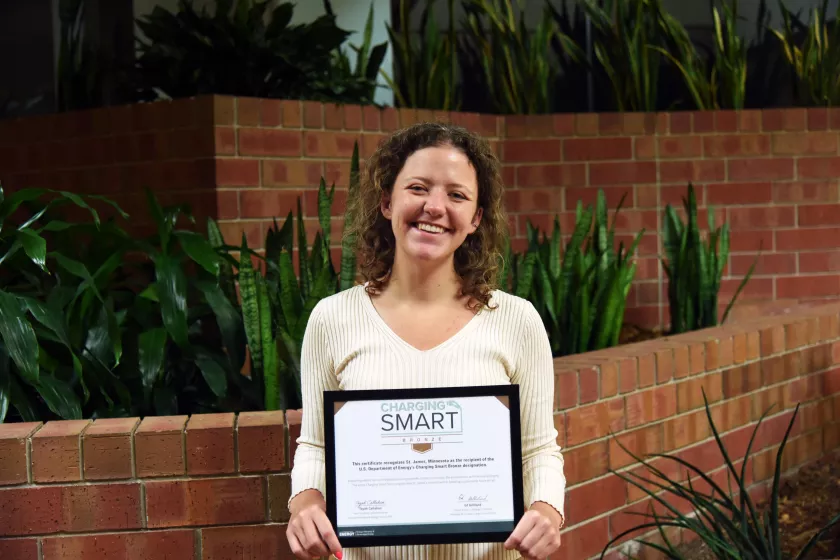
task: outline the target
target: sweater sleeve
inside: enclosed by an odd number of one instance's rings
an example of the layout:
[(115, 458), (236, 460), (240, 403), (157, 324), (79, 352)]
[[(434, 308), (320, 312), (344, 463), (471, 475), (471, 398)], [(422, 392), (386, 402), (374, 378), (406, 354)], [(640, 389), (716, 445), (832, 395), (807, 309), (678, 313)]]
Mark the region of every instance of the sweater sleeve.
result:
[(298, 446), (295, 453), (291, 475), (291, 495), (289, 501), (302, 491), (309, 489), (316, 489), (326, 496), (323, 408), (323, 392), (327, 390), (337, 390), (338, 386), (329, 349), (329, 339), (323, 302), (319, 302), (313, 309), (306, 327), (302, 343), (300, 359), (302, 403), (301, 433), (297, 441)]
[(527, 507), (538, 501), (545, 502), (558, 511), (565, 521), (565, 487), (564, 460), (559, 446), (556, 442), (558, 433), (554, 425), (553, 411), (554, 383), (553, 360), (549, 340), (541, 319), (533, 305), (528, 302), (524, 314), (520, 353), (512, 381), (520, 386), (524, 499)]

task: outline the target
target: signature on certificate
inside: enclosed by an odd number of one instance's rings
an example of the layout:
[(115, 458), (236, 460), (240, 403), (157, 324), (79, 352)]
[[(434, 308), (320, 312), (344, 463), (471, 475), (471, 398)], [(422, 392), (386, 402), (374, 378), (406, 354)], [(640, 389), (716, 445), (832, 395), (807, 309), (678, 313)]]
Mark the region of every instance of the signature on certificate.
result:
[(487, 495), (469, 495), (459, 494), (459, 501), (466, 502), (483, 502), (487, 501)]

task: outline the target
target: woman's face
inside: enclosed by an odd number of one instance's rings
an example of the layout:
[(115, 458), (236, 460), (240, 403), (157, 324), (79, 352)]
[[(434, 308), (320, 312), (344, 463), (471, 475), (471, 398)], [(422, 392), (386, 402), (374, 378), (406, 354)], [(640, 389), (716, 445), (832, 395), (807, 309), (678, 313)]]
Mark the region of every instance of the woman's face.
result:
[(383, 198), (382, 213), (391, 223), (396, 242), (397, 258), (412, 261), (437, 262), (453, 259), (455, 251), (478, 226), (482, 213), (478, 206), (478, 186), (476, 172), (466, 155), (456, 148), (448, 145), (421, 149), (409, 156), (395, 181), (391, 195)]

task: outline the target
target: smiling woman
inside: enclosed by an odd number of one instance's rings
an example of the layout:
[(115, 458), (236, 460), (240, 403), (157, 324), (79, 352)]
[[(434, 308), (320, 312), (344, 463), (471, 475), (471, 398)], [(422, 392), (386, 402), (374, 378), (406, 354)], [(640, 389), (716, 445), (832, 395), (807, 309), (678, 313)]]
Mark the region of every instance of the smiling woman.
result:
[[(293, 465), (288, 536), (291, 549), (299, 559), (333, 555), (350, 559), (384, 559), (388, 558), (509, 560), (545, 558), (558, 549), (564, 517), (565, 476), (553, 418), (553, 362), (548, 338), (540, 317), (532, 303), (498, 289), (498, 273), (507, 230), (499, 162), (486, 141), (462, 128), (442, 123), (423, 123), (398, 131), (384, 141), (367, 163), (357, 198), (350, 200), (348, 233), (357, 240), (360, 269), (365, 283), (321, 300), (311, 313), (301, 351), (303, 410), (301, 430)], [(343, 550), (325, 510), (324, 391), (499, 385), (518, 385), (520, 408), (522, 478), (525, 512), (505, 542), (396, 546)], [(390, 421), (421, 422), (417, 414)], [(424, 422), (446, 421), (432, 416)]]

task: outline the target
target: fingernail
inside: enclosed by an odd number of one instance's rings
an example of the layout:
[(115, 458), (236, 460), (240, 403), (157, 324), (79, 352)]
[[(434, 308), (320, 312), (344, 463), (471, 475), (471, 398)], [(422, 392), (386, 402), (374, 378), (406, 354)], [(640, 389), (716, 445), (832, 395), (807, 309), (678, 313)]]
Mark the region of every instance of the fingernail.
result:
[(341, 551), (340, 550), (337, 554), (336, 552), (336, 557), (338, 560), (342, 560), (342, 557), (343, 555)]

